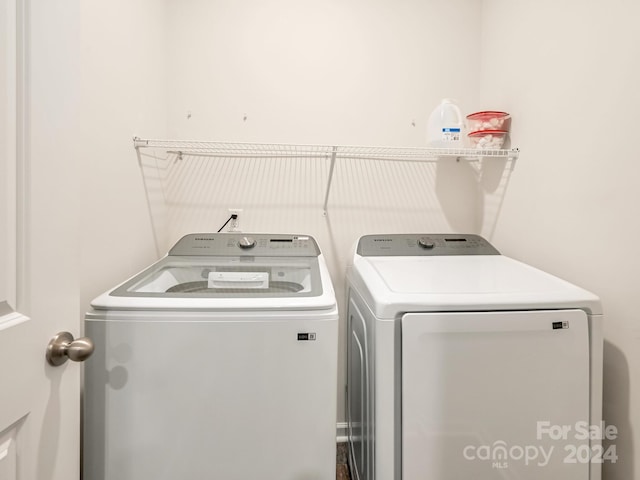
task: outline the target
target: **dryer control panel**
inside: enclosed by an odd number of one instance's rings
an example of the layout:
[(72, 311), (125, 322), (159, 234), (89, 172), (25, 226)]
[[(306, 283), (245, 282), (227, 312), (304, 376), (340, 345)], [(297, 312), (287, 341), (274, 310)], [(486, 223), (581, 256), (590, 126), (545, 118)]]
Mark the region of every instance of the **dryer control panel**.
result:
[(501, 255), (487, 240), (480, 236), (471, 234), (389, 234), (387, 235), (369, 235), (361, 237), (358, 243), (357, 252), (360, 256), (440, 256), (463, 255)]
[(180, 239), (169, 251), (169, 256), (250, 256), (255, 257), (259, 256), (280, 257), (317, 257), (320, 253), (319, 247), (313, 237), (306, 235), (251, 234), (243, 233), (205, 233), (201, 234), (189, 234)]

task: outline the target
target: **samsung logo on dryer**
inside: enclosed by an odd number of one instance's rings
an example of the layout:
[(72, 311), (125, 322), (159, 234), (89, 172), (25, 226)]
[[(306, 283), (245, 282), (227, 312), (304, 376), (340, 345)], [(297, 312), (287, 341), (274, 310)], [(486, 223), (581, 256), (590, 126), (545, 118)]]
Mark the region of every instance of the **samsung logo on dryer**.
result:
[(377, 242), (389, 242), (393, 241), (393, 240), (389, 238), (387, 239), (375, 239), (372, 241)]
[(206, 237), (195, 237), (194, 240), (199, 241), (212, 241), (216, 240), (214, 238)]

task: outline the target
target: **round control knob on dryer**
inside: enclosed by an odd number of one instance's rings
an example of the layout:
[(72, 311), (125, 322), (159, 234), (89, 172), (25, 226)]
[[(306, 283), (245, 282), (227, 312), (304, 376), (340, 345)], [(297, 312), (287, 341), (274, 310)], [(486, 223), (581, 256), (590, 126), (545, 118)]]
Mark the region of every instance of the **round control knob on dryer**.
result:
[(244, 237), (241, 237), (238, 243), (238, 246), (243, 249), (248, 249), (253, 248), (256, 244), (255, 238), (247, 236), (242, 236)]
[(418, 241), (419, 246), (420, 246), (426, 249), (431, 249), (435, 247), (435, 243), (430, 238), (426, 237), (420, 237)]

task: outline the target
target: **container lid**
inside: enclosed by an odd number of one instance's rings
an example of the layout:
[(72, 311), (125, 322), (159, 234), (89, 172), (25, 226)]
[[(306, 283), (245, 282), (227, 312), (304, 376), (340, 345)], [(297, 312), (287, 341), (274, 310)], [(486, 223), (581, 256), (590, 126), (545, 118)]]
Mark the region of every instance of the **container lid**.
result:
[(496, 135), (498, 136), (507, 134), (510, 132), (503, 130), (477, 130), (479, 131), (474, 131), (469, 133), (468, 136), (471, 137), (476, 137), (490, 135)]
[(483, 120), (493, 118), (509, 118), (510, 114), (506, 112), (496, 111), (480, 111), (482, 112), (477, 112), (467, 115), (466, 119), (475, 120)]

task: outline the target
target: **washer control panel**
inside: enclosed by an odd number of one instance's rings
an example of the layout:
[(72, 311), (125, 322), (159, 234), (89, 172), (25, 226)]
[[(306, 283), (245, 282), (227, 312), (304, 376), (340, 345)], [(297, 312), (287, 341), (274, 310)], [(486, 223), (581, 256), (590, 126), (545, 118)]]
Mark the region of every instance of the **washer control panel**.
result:
[(320, 252), (318, 245), (313, 237), (306, 235), (247, 234), (213, 233), (189, 234), (178, 241), (169, 252), (169, 256), (259, 256), (282, 257), (307, 257), (318, 256)]
[(357, 247), (357, 253), (362, 256), (439, 256), (462, 255), (496, 255), (500, 254), (490, 243), (481, 236), (470, 234), (389, 234), (387, 235), (367, 235), (360, 238)]

